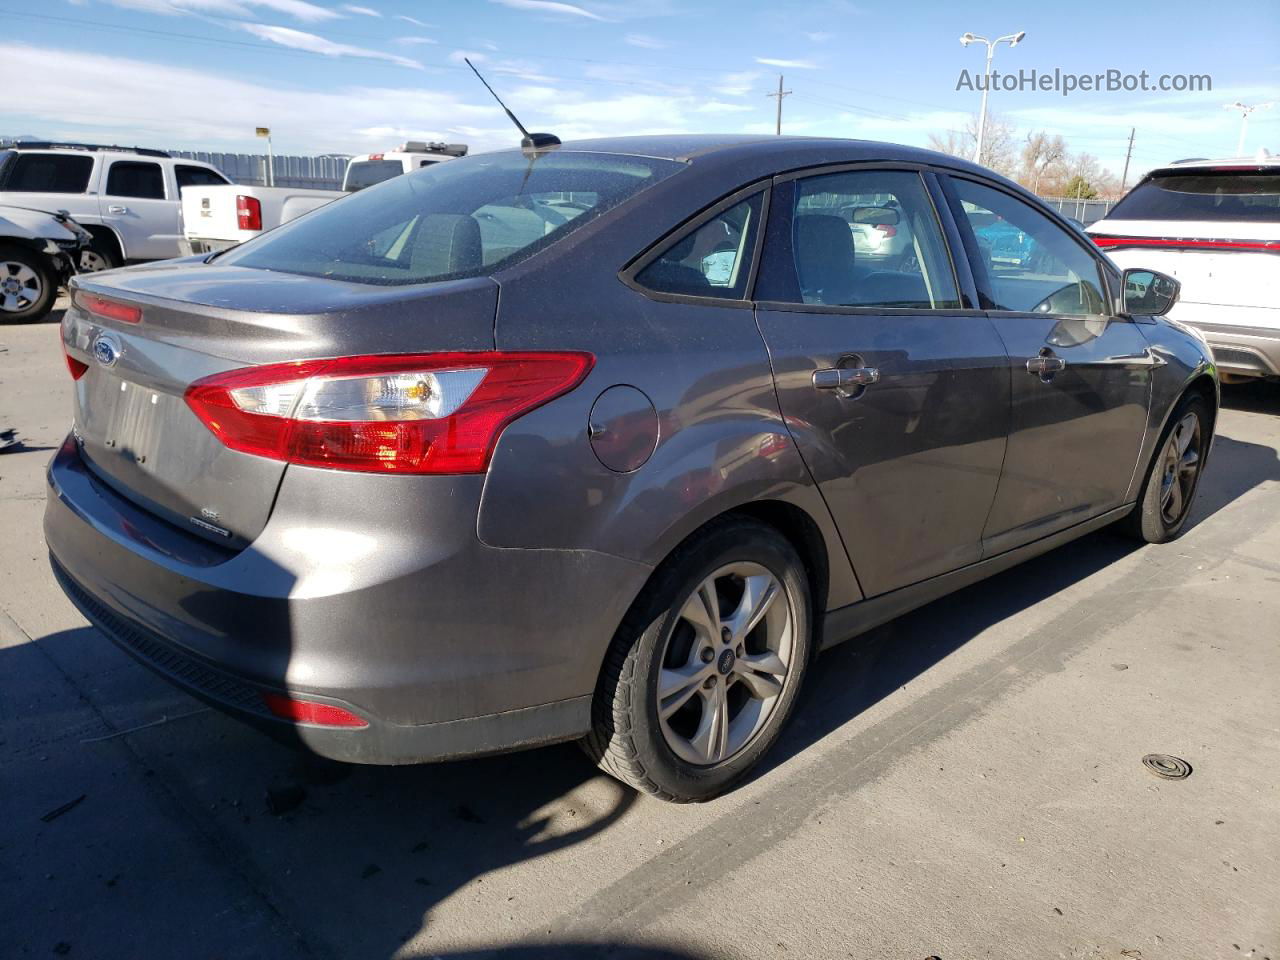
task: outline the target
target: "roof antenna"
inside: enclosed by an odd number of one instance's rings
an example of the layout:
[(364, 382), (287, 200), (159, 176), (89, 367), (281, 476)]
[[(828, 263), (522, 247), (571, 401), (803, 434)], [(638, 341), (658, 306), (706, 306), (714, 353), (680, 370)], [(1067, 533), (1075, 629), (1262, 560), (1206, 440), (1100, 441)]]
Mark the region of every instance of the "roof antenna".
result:
[(500, 98), (468, 58), (464, 57), (464, 61), (490, 93), (498, 103), (522, 135), (521, 147), (523, 151), (529, 152), (560, 145), (562, 141), (556, 136), (549, 133), (530, 133)]

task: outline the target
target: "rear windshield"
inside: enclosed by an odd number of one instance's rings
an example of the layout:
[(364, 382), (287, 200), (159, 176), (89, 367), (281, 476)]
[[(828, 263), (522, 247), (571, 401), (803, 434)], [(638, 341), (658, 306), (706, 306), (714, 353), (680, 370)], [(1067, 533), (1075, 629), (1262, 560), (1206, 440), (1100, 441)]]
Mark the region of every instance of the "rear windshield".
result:
[(346, 174), (344, 189), (354, 192), (398, 176), (404, 172), (402, 162), (393, 160), (383, 160), (379, 161), (362, 161), (349, 164)]
[(1158, 174), (1137, 186), (1110, 211), (1107, 219), (1194, 221), (1227, 221), (1280, 222), (1280, 170), (1262, 172), (1218, 171), (1194, 171), (1172, 174)]
[(400, 285), (484, 275), (545, 249), (604, 212), (684, 167), (680, 163), (659, 159), (591, 153), (551, 153), (530, 159), (517, 152), (503, 152), (438, 163), (351, 195), (233, 249), (219, 258), (222, 263), (366, 284)]
[(3, 180), (0, 184), (0, 190), (20, 192), (83, 193), (87, 188), (93, 162), (92, 157), (60, 154), (16, 153), (3, 168)]

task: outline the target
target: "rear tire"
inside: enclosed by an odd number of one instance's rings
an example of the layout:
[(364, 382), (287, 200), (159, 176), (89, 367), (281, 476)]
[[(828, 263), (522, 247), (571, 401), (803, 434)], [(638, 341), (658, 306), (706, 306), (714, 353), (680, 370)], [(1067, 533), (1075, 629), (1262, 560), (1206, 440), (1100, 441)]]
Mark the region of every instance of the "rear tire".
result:
[(1134, 509), (1118, 526), (1128, 535), (1146, 543), (1164, 543), (1177, 538), (1184, 531), (1194, 500), (1211, 437), (1211, 424), (1208, 405), (1200, 395), (1192, 394), (1181, 399), (1171, 416), (1154, 454)]
[(37, 321), (45, 316), (52, 308), (58, 285), (56, 273), (46, 257), (18, 244), (0, 244), (0, 323), (17, 323)]
[(641, 791), (671, 802), (706, 801), (740, 783), (773, 745), (794, 708), (813, 650), (811, 600), (805, 566), (790, 543), (772, 527), (744, 518), (720, 520), (680, 548), (658, 570), (623, 620), (606, 657), (593, 705), (593, 729), (582, 745), (602, 770)]
[(78, 270), (82, 273), (90, 273), (99, 272), (116, 268), (119, 264), (113, 251), (108, 249), (99, 241), (95, 240), (94, 244), (82, 250), (79, 257)]

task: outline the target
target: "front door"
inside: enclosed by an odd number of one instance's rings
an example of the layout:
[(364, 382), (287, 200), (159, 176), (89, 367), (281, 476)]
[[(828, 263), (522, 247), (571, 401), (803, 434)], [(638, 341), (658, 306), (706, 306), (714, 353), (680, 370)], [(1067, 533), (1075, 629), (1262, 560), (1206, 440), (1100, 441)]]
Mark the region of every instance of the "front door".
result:
[(1008, 446), (1000, 485), (984, 534), (987, 555), (1003, 552), (1122, 505), (1131, 483), (1146, 428), (1152, 368), (1163, 361), (1151, 351), (1138, 323), (1115, 315), (1097, 256), (1079, 237), (1021, 199), (997, 188), (955, 175), (948, 191), (960, 227), (970, 246), (975, 283), (1009, 354), (1012, 409)]
[(1008, 423), (1009, 374), (1006, 353), (990, 319), (980, 311), (961, 309), (956, 277), (930, 196), (918, 171), (863, 169), (779, 181), (775, 184), (760, 276), (756, 287), (757, 319), (768, 346), (784, 418), (838, 525), (865, 595), (875, 596), (978, 560), (982, 529), (997, 488)]

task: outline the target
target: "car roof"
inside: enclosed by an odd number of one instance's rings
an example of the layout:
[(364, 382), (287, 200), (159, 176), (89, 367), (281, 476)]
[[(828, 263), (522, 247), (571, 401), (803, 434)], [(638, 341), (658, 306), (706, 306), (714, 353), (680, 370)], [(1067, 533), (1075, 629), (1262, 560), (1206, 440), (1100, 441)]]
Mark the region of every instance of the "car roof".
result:
[(1243, 171), (1250, 169), (1266, 169), (1280, 167), (1280, 155), (1273, 155), (1265, 149), (1261, 149), (1251, 156), (1240, 156), (1220, 159), (1198, 158), (1190, 158), (1173, 162), (1151, 171), (1149, 176), (1177, 171), (1235, 169)]
[(996, 177), (992, 172), (960, 158), (930, 150), (877, 141), (834, 138), (737, 134), (677, 134), (666, 135), (616, 137), (569, 141), (554, 149), (563, 152), (596, 152), (649, 157), (703, 165), (739, 161), (748, 156), (761, 160), (771, 160), (778, 170), (812, 164), (884, 160), (941, 165)]

